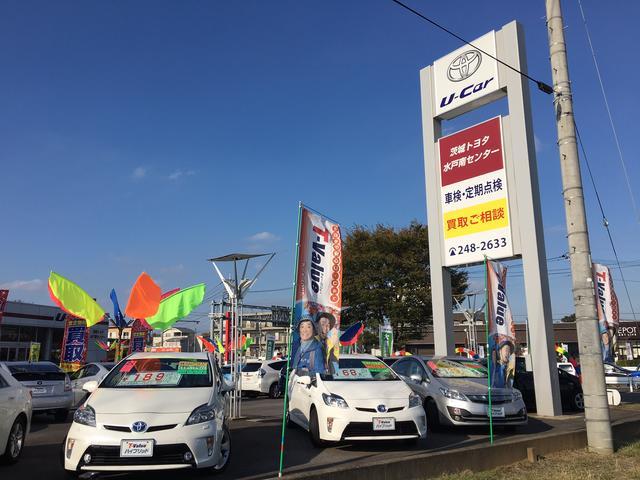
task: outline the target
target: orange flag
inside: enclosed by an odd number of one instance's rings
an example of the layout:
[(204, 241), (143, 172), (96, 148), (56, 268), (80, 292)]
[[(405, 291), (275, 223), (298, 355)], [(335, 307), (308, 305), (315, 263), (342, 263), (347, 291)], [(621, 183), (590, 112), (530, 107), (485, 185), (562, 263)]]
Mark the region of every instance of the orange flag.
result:
[(159, 307), (162, 295), (161, 289), (146, 272), (142, 272), (138, 278), (132, 288), (125, 311), (126, 315), (133, 318), (147, 318), (156, 314)]

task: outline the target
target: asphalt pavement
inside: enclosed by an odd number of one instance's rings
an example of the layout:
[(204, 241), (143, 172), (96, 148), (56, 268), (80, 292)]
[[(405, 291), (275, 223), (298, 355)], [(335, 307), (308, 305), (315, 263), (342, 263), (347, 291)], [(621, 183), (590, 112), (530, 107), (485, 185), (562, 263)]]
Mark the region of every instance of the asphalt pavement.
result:
[[(488, 442), (488, 427), (470, 427), (459, 429), (449, 429), (436, 433), (429, 433), (428, 438), (412, 445), (396, 442), (371, 442), (348, 444), (322, 449), (313, 447), (306, 432), (298, 428), (286, 429), (284, 466), (285, 473), (302, 472), (322, 467), (348, 465), (356, 468), (359, 463), (406, 457), (427, 451), (434, 452)], [(262, 479), (277, 476), (281, 430), (282, 401), (262, 397), (243, 400), (243, 419), (232, 421), (232, 453), (231, 462), (226, 472), (214, 477), (221, 479)], [(67, 478), (59, 460), (59, 451), (71, 422), (55, 423), (52, 416), (39, 415), (34, 417), (30, 434), (21, 458), (17, 465), (0, 467), (0, 478), (10, 480), (54, 480)], [(557, 428), (571, 430), (584, 428), (583, 415), (576, 414), (544, 419), (531, 416), (527, 427), (520, 427), (514, 432), (506, 432), (498, 428), (495, 435), (495, 442), (507, 441), (511, 438), (541, 433)], [(117, 478), (128, 479), (147, 478), (156, 480), (175, 479), (176, 472), (139, 474), (100, 475), (100, 478)], [(182, 470), (179, 478), (196, 478), (201, 476)], [(624, 415), (624, 411), (612, 409), (612, 417)]]

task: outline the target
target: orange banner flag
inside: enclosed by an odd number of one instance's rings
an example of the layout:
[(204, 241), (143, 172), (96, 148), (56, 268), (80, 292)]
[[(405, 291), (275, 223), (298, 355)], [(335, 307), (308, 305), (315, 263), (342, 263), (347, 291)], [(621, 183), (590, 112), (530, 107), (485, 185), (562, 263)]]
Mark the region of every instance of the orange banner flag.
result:
[(125, 311), (126, 315), (133, 318), (147, 318), (156, 314), (159, 307), (162, 295), (161, 289), (146, 272), (142, 272), (138, 278), (132, 288)]

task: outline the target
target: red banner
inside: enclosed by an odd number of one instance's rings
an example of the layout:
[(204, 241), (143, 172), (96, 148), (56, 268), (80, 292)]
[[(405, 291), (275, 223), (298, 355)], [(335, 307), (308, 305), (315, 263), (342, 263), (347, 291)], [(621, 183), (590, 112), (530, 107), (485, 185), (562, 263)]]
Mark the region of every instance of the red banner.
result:
[(64, 334), (61, 351), (60, 364), (60, 368), (66, 372), (71, 372), (76, 370), (85, 364), (88, 348), (88, 328), (84, 319), (77, 318), (67, 314)]
[(0, 325), (2, 322), (2, 320), (9, 292), (9, 290), (0, 290)]

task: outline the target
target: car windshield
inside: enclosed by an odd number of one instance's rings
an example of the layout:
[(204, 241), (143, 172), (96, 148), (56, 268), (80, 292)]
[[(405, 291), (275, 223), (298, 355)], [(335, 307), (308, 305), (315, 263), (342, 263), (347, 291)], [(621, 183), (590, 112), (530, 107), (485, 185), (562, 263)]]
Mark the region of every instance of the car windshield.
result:
[(327, 374), (322, 374), (321, 377), (323, 381), (395, 381), (399, 379), (389, 367), (382, 361), (374, 359), (340, 358), (339, 365), (336, 371), (333, 375)]
[(246, 373), (249, 372), (255, 372), (259, 370), (262, 364), (257, 362), (251, 362), (253, 363), (248, 363), (243, 367), (241, 371)]
[(208, 387), (212, 386), (212, 374), (208, 360), (199, 358), (166, 358), (142, 358), (123, 360), (110, 372), (101, 384), (99, 388), (181, 388)]
[(65, 381), (66, 374), (56, 365), (47, 363), (31, 363), (29, 364), (21, 364), (7, 365), (10, 371), (15, 379), (22, 382), (27, 381)]
[(426, 362), (427, 366), (434, 377), (443, 378), (487, 378), (487, 370), (483, 365), (476, 361), (463, 359), (458, 360), (444, 359), (440, 359), (436, 360), (429, 360)]

